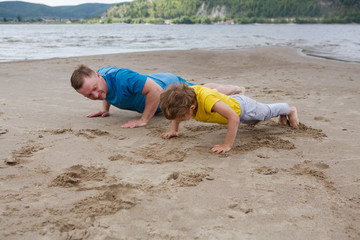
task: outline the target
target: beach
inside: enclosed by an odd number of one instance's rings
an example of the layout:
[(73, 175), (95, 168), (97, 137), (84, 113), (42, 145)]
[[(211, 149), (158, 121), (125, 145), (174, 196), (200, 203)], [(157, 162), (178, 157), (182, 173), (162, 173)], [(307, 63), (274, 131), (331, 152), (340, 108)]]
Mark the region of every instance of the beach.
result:
[[(144, 52), (0, 63), (0, 184), (0, 239), (279, 239), (360, 239), (360, 136), (360, 65), (306, 56), (291, 48), (257, 48), (244, 50), (183, 50)], [(95, 69), (106, 66), (126, 67), (143, 74), (171, 72), (192, 83), (201, 84), (211, 82), (246, 86), (246, 95), (262, 103), (286, 102), (297, 107), (301, 125), (298, 129), (278, 125), (276, 118), (255, 126), (240, 125), (233, 148), (229, 153), (220, 155), (209, 152), (212, 146), (224, 142), (227, 126), (193, 121), (181, 123), (179, 138), (162, 139), (160, 135), (170, 129), (170, 122), (158, 113), (145, 128), (121, 129), (121, 125), (132, 119), (140, 118), (140, 114), (111, 107), (109, 118), (85, 118), (87, 114), (101, 110), (101, 102), (88, 100), (76, 92), (70, 85), (70, 75), (80, 63)]]

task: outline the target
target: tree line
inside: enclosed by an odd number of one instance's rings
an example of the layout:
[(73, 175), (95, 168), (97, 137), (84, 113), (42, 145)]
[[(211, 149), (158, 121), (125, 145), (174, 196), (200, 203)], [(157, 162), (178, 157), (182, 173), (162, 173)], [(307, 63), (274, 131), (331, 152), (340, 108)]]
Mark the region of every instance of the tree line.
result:
[(360, 23), (360, 5), (359, 0), (321, 0), (321, 5), (319, 0), (205, 0), (155, 0), (151, 1), (145, 0), (134, 0), (136, 1), (120, 3), (108, 10), (105, 16), (106, 22), (144, 23), (148, 22), (153, 23), (159, 23), (164, 22), (166, 18), (172, 23), (183, 23), (187, 24), (200, 23), (212, 23), (232, 19), (234, 23), (255, 23), (253, 22), (266, 23), (270, 22), (281, 23), (291, 22), (300, 23), (352, 23), (350, 22)]

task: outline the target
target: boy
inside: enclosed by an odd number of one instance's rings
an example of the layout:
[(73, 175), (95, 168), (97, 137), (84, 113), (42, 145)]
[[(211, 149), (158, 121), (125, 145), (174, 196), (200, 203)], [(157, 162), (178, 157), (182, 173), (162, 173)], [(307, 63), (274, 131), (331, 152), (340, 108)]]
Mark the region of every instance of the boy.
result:
[(227, 134), (225, 139), (224, 144), (214, 146), (211, 150), (216, 153), (223, 153), (227, 152), (231, 149), (237, 133), (239, 123), (252, 124), (256, 124), (261, 121), (265, 121), (275, 117), (279, 116), (279, 123), (286, 126), (288, 119), (291, 127), (298, 127), (299, 123), (296, 107), (291, 107), (286, 103), (265, 104), (257, 102), (243, 95), (234, 95), (228, 96), (220, 93), (214, 89), (210, 89), (199, 85), (191, 86), (183, 85), (173, 85), (167, 88), (160, 96), (160, 107), (164, 115), (167, 119), (172, 120), (172, 124), (171, 131), (166, 133), (162, 134), (163, 138), (177, 137), (179, 124), (183, 121), (189, 120), (191, 117), (198, 121), (224, 124), (228, 124)]

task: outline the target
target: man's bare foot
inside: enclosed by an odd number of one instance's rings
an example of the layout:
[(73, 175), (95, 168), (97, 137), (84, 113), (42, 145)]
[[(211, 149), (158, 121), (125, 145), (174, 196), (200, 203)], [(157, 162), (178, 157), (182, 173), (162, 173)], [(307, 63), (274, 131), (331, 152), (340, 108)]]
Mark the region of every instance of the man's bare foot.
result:
[(296, 106), (295, 108), (294, 106), (290, 108), (290, 112), (288, 116), (291, 128), (292, 127), (297, 128), (299, 125), (299, 121)]
[(244, 95), (246, 91), (245, 88), (246, 87), (239, 86), (235, 86), (237, 89), (235, 93), (233, 94), (237, 94)]
[(278, 123), (281, 125), (285, 125), (286, 127), (287, 123), (287, 116), (285, 115), (280, 115), (279, 118)]
[(202, 86), (212, 89), (216, 89), (219, 92), (226, 95), (244, 94), (245, 94), (245, 87), (233, 85), (226, 85), (214, 83), (207, 83)]

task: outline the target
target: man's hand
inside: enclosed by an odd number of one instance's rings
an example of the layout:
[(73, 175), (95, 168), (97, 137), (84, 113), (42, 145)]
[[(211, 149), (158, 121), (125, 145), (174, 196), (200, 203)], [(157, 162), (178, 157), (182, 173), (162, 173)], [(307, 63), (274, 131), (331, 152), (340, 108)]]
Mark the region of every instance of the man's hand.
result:
[(228, 146), (224, 144), (220, 145), (215, 145), (211, 150), (212, 152), (217, 153), (225, 153), (229, 151), (230, 151), (231, 147)]
[(110, 115), (108, 111), (101, 111), (93, 113), (87, 115), (86, 117), (90, 118), (95, 117), (101, 117), (99, 116), (104, 117), (106, 117)]
[(121, 124), (121, 128), (132, 128), (141, 127), (147, 125), (147, 122), (141, 119), (137, 119), (139, 120), (132, 120), (122, 125)]
[(178, 137), (179, 135), (180, 134), (176, 131), (172, 131), (165, 133), (161, 135), (163, 137), (161, 138), (166, 138), (166, 139), (174, 137)]

